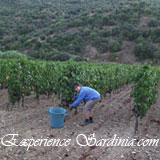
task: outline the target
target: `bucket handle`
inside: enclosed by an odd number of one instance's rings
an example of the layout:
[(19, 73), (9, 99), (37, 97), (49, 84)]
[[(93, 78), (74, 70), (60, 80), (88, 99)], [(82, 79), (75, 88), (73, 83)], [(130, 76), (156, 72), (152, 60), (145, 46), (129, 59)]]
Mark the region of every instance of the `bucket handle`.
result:
[[(69, 109), (65, 109), (66, 112), (64, 113), (66, 117), (68, 110)], [(48, 106), (47, 111), (49, 114), (50, 107), (49, 108)]]

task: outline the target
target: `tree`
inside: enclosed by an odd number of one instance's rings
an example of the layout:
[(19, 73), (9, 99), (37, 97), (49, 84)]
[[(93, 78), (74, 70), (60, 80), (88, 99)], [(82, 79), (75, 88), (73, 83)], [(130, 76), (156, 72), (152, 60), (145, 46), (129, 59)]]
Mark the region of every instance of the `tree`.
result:
[(112, 32), (112, 36), (119, 36), (121, 32), (120, 27), (118, 26), (114, 27), (113, 26)]
[(156, 28), (151, 30), (151, 38), (153, 42), (160, 42), (160, 27)]
[(160, 26), (160, 21), (156, 20), (158, 19), (153, 18), (149, 20), (148, 25), (150, 27), (156, 27)]
[(143, 60), (149, 58), (154, 58), (154, 54), (156, 50), (155, 46), (151, 43), (144, 41), (144, 42), (136, 44), (134, 50), (134, 52), (135, 56), (139, 57), (140, 60)]
[(115, 40), (111, 40), (110, 42), (109, 40), (109, 48), (111, 52), (116, 52), (121, 50), (121, 46), (119, 42)]

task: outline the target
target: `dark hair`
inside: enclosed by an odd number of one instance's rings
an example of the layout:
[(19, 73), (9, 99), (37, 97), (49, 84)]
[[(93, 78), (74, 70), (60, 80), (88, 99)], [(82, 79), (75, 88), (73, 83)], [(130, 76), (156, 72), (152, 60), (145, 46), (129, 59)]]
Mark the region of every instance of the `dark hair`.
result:
[(73, 86), (74, 88), (78, 86), (79, 86), (81, 85), (77, 82), (75, 82)]

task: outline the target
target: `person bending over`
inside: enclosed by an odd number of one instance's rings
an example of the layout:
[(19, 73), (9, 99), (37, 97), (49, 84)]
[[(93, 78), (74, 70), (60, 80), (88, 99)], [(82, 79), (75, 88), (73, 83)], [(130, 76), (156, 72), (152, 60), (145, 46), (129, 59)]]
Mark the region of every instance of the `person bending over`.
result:
[(80, 126), (84, 126), (87, 125), (91, 123), (93, 123), (93, 119), (92, 116), (91, 111), (94, 105), (98, 102), (99, 102), (100, 98), (100, 93), (94, 89), (89, 87), (84, 86), (80, 86), (80, 84), (78, 83), (74, 83), (74, 87), (75, 91), (79, 94), (75, 97), (75, 101), (71, 104), (70, 103), (70, 107), (77, 107), (82, 101), (82, 99), (85, 103), (86, 102), (84, 106), (83, 107), (83, 113), (85, 114), (85, 118), (84, 122), (80, 124)]

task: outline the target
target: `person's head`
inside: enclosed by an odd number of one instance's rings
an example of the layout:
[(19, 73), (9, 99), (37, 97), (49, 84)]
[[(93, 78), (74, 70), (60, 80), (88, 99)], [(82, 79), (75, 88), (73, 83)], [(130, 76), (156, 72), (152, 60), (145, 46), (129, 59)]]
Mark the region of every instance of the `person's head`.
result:
[(80, 90), (80, 84), (76, 82), (75, 84), (74, 82), (74, 90), (77, 92), (81, 91)]

